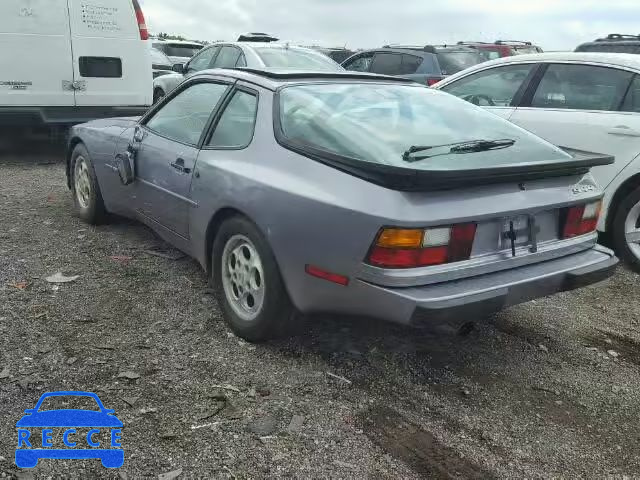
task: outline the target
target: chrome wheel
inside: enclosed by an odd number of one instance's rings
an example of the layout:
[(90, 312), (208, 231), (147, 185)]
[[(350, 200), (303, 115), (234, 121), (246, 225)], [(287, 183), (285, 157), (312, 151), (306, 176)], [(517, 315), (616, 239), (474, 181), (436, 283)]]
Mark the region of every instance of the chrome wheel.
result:
[(222, 283), (226, 299), (236, 314), (244, 321), (253, 321), (260, 313), (263, 307), (265, 294), (264, 271), (260, 257), (253, 243), (243, 235), (235, 235), (228, 240), (223, 250), (221, 263), (222, 273)]
[(89, 208), (91, 196), (91, 182), (88, 167), (85, 158), (82, 156), (77, 156), (75, 163), (74, 177), (75, 183), (75, 189), (76, 197), (80, 206), (83, 208)]
[(640, 202), (637, 202), (630, 210), (625, 220), (625, 236), (628, 247), (636, 258), (640, 259)]

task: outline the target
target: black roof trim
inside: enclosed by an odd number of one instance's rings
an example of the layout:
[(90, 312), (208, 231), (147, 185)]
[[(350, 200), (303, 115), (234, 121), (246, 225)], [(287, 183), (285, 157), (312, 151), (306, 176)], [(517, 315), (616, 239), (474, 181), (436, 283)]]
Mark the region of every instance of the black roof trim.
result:
[(307, 79), (311, 80), (316, 79), (350, 79), (373, 80), (382, 80), (403, 83), (414, 83), (413, 81), (405, 78), (390, 76), (346, 71), (344, 72), (304, 72), (300, 71), (272, 70), (263, 70), (245, 67), (234, 69), (241, 71), (276, 80), (303, 80)]

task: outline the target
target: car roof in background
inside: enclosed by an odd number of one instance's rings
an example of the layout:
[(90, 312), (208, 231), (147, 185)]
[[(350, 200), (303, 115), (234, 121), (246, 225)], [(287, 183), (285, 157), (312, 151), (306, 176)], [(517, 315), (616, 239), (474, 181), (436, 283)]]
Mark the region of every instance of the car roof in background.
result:
[(504, 57), (479, 64), (452, 76), (457, 77), (463, 73), (467, 73), (473, 70), (481, 70), (493, 66), (503, 64), (534, 62), (573, 62), (596, 63), (609, 64), (636, 69), (640, 69), (640, 55), (635, 54), (617, 53), (583, 52), (550, 52), (546, 53), (541, 53), (520, 55), (508, 57)]
[(296, 70), (264, 68), (266, 69), (239, 68), (235, 69), (213, 69), (201, 71), (190, 78), (198, 78), (210, 76), (223, 76), (250, 82), (271, 90), (275, 90), (284, 84), (306, 82), (312, 83), (316, 81), (341, 80), (381, 81), (391, 83), (421, 86), (411, 80), (399, 77), (367, 73), (346, 71), (326, 72), (319, 72)]

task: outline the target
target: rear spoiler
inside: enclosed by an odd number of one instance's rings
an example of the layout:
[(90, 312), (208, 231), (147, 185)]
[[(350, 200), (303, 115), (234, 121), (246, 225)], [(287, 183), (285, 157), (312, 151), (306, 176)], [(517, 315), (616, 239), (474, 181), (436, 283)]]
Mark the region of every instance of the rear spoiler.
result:
[(300, 154), (375, 184), (398, 191), (435, 191), (474, 187), (492, 184), (530, 181), (555, 177), (581, 175), (587, 174), (590, 168), (614, 163), (614, 156), (590, 152), (564, 147), (559, 147), (572, 158), (561, 161), (519, 163), (494, 167), (462, 170), (442, 170), (416, 169), (377, 164), (338, 155), (294, 141), (280, 139), (281, 145)]

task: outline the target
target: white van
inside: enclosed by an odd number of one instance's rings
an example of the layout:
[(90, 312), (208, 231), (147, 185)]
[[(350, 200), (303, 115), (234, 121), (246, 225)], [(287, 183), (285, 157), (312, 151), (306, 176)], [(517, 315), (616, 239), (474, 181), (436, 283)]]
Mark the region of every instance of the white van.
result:
[(139, 115), (152, 104), (152, 74), (147, 27), (138, 0), (0, 0), (0, 126), (53, 125), (67, 125), (110, 116)]

